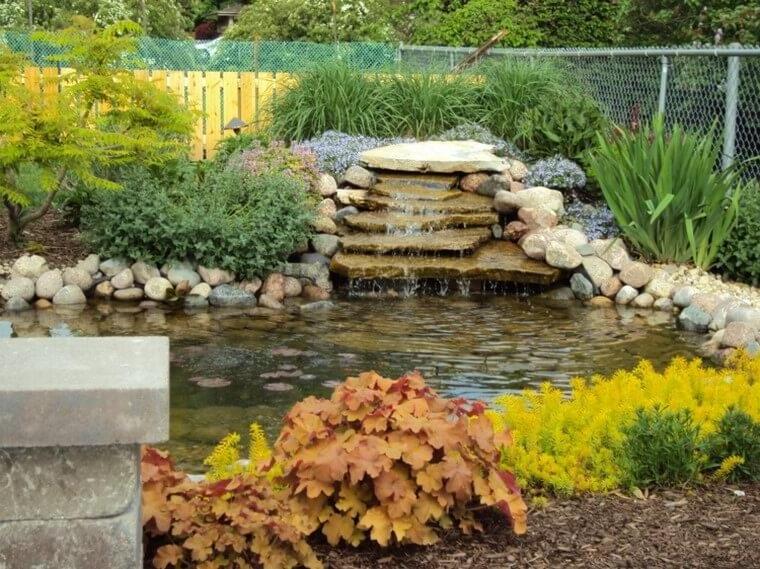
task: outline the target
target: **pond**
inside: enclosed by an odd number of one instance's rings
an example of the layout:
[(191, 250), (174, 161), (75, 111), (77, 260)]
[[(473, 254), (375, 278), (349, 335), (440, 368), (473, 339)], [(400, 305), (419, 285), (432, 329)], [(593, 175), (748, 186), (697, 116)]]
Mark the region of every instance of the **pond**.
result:
[(393, 378), (410, 369), (420, 369), (434, 388), (447, 395), (489, 400), (497, 394), (537, 385), (546, 380), (565, 388), (574, 376), (604, 373), (634, 365), (639, 358), (648, 358), (660, 365), (676, 355), (695, 356), (700, 337), (676, 329), (671, 315), (659, 312), (618, 308), (587, 308), (575, 302), (560, 303), (535, 297), (474, 295), (469, 297), (353, 298), (336, 299), (333, 309), (307, 314), (274, 313), (267, 315), (217, 309), (194, 313), (111, 304), (97, 304), (80, 311), (58, 310), (0, 314), (0, 336), (135, 335), (168, 335), (171, 339), (171, 440), (168, 446), (181, 466), (197, 470), (213, 445), (229, 431), (246, 432), (251, 421), (261, 422), (271, 436), (276, 435), (282, 415), (296, 401), (308, 395), (329, 396), (336, 381), (370, 368)]

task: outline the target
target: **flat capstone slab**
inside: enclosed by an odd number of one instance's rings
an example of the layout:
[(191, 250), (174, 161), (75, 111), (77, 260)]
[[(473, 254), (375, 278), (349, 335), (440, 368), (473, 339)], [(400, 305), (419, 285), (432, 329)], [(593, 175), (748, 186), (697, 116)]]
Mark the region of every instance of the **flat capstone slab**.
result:
[(98, 338), (37, 338), (0, 340), (0, 448), (67, 446), (88, 446), (163, 442), (169, 437), (169, 340), (163, 337)]
[(377, 148), (363, 152), (360, 156), (360, 161), (370, 168), (409, 172), (449, 173), (501, 172), (508, 169), (508, 162), (492, 153), (495, 147), (473, 141), (424, 141), (420, 142), (396, 144)]
[(30, 520), (55, 520), (79, 518), (97, 518), (122, 515), (140, 500), (140, 445), (73, 447), (0, 448), (0, 526), (6, 522)]
[(141, 531), (138, 500), (130, 510), (119, 516), (93, 519), (74, 519), (55, 521), (31, 520), (0, 523), (0, 569), (137, 569), (142, 566)]

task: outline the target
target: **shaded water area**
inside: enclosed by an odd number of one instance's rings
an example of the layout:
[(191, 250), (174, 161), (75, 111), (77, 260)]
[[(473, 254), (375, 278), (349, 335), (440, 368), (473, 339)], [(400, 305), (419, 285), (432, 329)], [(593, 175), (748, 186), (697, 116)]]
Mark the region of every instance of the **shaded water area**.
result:
[(168, 335), (171, 339), (171, 449), (181, 466), (198, 470), (204, 456), (220, 438), (233, 429), (243, 434), (252, 420), (262, 423), (272, 437), (278, 430), (281, 417), (294, 402), (308, 395), (329, 396), (336, 381), (369, 368), (393, 377), (415, 368), (422, 371), (432, 386), (444, 394), (489, 400), (497, 394), (539, 385), (544, 379), (566, 388), (570, 378), (634, 365), (642, 356), (662, 365), (674, 355), (695, 355), (700, 337), (677, 330), (670, 315), (647, 310), (586, 308), (575, 302), (559, 303), (534, 297), (474, 295), (468, 297), (352, 298), (336, 299), (333, 309), (305, 314), (249, 312), (217, 309), (185, 314), (182, 310), (149, 309), (102, 303), (77, 311), (59, 309), (0, 314), (0, 337), (18, 336)]

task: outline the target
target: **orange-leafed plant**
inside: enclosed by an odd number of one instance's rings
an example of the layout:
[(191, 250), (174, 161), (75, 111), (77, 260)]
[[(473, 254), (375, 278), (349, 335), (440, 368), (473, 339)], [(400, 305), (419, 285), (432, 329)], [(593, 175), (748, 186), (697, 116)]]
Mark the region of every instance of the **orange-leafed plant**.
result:
[(473, 510), (487, 506), (497, 506), (510, 520), (517, 534), (526, 532), (526, 506), (512, 474), (499, 467), (501, 448), (511, 442), (507, 433), (495, 433), (491, 422), (486, 416), (484, 403), (440, 398), (416, 371), (393, 381), (370, 371), (350, 379), (338, 386), (330, 400), (310, 397), (296, 404), (286, 416), (283, 428), (274, 448), (274, 461), (280, 465), (294, 498), (309, 515), (312, 532), (320, 529), (332, 546), (344, 541), (356, 546), (368, 536), (383, 547), (391, 543), (431, 544), (438, 540), (437, 528), (448, 528), (456, 523), (465, 533), (480, 528)]
[(307, 524), (303, 514), (294, 512), (263, 476), (255, 473), (235, 476), (226, 480), (211, 482), (193, 482), (184, 473), (175, 471), (168, 454), (153, 448), (145, 447), (142, 454), (142, 523), (147, 555), (156, 569), (165, 569), (169, 567), (196, 567), (200, 569), (232, 568), (239, 569), (258, 567), (266, 569), (279, 569), (303, 566), (312, 569), (318, 569), (323, 566), (304, 539)]

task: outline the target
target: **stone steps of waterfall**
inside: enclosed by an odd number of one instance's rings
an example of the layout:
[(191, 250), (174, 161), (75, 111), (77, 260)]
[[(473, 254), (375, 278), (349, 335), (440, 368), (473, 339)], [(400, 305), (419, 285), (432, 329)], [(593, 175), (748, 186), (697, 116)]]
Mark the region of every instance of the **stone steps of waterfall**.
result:
[(401, 184), (394, 182), (382, 182), (377, 184), (372, 188), (371, 193), (389, 197), (395, 199), (410, 199), (436, 201), (444, 201), (457, 198), (464, 193), (457, 189), (452, 190), (446, 189), (432, 188), (420, 185), (410, 184)]
[(448, 190), (456, 186), (459, 178), (457, 174), (428, 174), (404, 172), (376, 170), (377, 183), (392, 183), (396, 185), (408, 185), (440, 190)]
[(407, 199), (398, 199), (385, 196), (373, 195), (371, 192), (362, 196), (353, 196), (349, 198), (352, 205), (364, 210), (385, 210), (398, 211), (410, 214), (436, 214), (477, 213), (487, 213), (493, 211), (493, 199), (479, 195), (461, 192), (459, 196), (445, 201), (438, 201)]
[(498, 222), (498, 214), (494, 212), (454, 213), (444, 213), (424, 215), (407, 214), (402, 212), (384, 211), (365, 211), (357, 214), (345, 216), (344, 223), (348, 226), (359, 231), (371, 233), (381, 232), (386, 233), (420, 231), (431, 231), (461, 227), (489, 227)]
[(464, 254), (470, 252), (491, 239), (491, 229), (486, 227), (464, 229), (451, 229), (415, 235), (402, 235), (361, 233), (346, 235), (341, 238), (342, 251), (352, 253), (370, 253), (379, 254), (400, 253), (449, 254)]
[(444, 278), (497, 281), (543, 285), (554, 284), (560, 277), (560, 271), (541, 262), (528, 258), (516, 244), (506, 241), (491, 241), (477, 249), (471, 256), (454, 257), (410, 256), (357, 254), (340, 251), (332, 259), (330, 269), (335, 273), (351, 279), (363, 279)]

